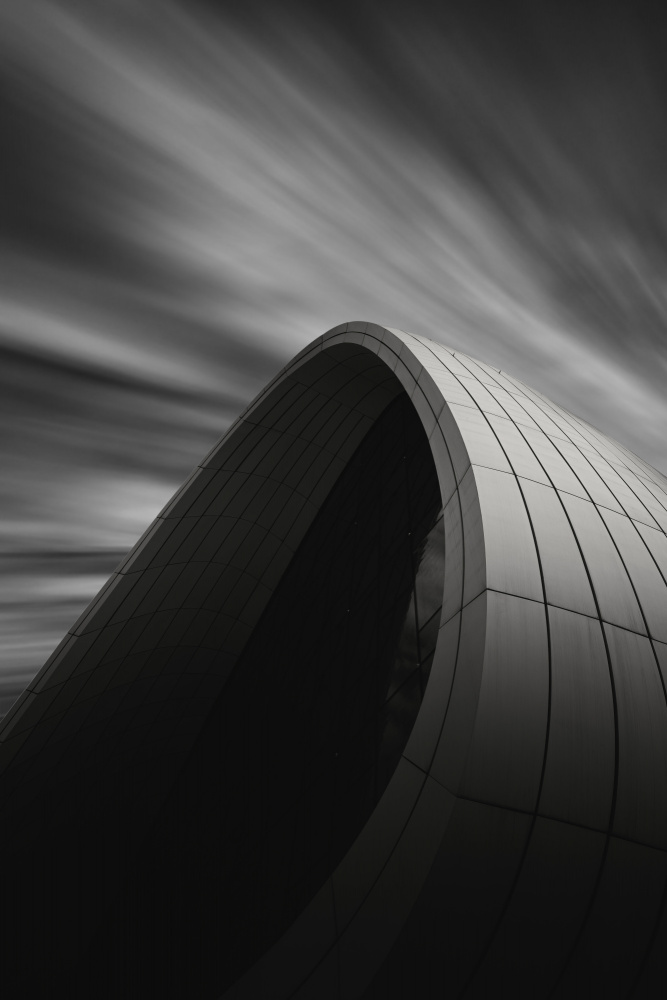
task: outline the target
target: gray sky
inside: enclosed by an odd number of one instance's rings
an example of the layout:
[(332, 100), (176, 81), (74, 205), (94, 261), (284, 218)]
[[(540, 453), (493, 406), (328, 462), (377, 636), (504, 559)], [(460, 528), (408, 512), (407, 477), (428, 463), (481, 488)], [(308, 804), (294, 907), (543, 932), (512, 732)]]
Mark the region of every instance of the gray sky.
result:
[(561, 3), (444, 4), (440, 18), (410, 6), (315, 4), (219, 5), (169, 0), (5, 0), (0, 13), (0, 86), (3, 127), (0, 200), (0, 402), (2, 421), (0, 499), (0, 712), (7, 709), (126, 551), (196, 463), (267, 380), (307, 342), (343, 320), (363, 319), (411, 330), (507, 369), (667, 471), (665, 313), (667, 302), (667, 51), (659, 24), (641, 22), (630, 6), (590, 5), (570, 14)]

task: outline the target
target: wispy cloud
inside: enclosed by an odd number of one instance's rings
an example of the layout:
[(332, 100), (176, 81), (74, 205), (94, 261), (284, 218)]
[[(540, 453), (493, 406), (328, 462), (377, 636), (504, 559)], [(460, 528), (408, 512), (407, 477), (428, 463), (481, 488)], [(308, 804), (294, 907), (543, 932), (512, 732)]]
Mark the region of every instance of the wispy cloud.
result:
[(15, 595), (4, 577), (6, 691), (17, 693), (111, 567), (239, 410), (287, 358), (318, 334), (344, 319), (365, 318), (415, 331), (502, 366), (607, 431), (664, 470), (666, 259), (664, 193), (667, 133), (652, 39), (631, 17), (574, 27), (561, 18), (477, 23), (470, 19), (373, 18), (365, 7), (356, 19), (256, 7), (250, 16), (224, 19), (200, 3), (9, 0), (0, 16), (0, 69), (6, 97), (5, 216), (0, 283), (0, 384), (5, 436), (0, 540), (22, 582)]

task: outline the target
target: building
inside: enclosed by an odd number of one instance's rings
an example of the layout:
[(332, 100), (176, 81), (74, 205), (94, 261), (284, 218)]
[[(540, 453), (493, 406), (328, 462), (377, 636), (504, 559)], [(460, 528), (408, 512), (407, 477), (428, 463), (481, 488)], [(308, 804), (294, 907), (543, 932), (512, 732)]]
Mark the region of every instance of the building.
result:
[(667, 479), (625, 449), (505, 373), (417, 336), (364, 323), (349, 323), (314, 341), (277, 375), (190, 476), (69, 633), (2, 724), (0, 802), (4, 852), (4, 980), (9, 996), (298, 998), (657, 997), (667, 985)]

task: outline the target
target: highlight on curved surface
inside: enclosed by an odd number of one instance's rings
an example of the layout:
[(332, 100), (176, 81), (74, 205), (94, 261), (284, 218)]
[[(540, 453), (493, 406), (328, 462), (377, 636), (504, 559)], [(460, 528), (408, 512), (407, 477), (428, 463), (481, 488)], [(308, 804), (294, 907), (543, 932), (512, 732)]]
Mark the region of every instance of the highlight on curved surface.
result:
[(4, 903), (14, 918), (6, 938), (5, 984), (41, 995), (271, 998), (554, 997), (655, 997), (667, 984), (667, 479), (628, 451), (505, 373), (420, 337), (366, 323), (348, 323), (315, 340), (275, 377), (192, 474), (88, 608), (0, 726), (0, 813), (7, 870)]

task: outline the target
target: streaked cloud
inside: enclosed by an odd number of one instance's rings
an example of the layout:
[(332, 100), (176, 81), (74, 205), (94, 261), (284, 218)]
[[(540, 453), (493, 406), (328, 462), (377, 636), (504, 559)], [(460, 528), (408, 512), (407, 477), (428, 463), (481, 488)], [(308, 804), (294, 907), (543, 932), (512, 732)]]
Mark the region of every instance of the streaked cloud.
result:
[(8, 129), (0, 286), (1, 403), (5, 431), (0, 545), (11, 557), (0, 587), (6, 701), (20, 691), (108, 572), (229, 422), (286, 360), (312, 338), (344, 319), (361, 318), (413, 330), (505, 368), (622, 441), (657, 466), (667, 470), (665, 372), (667, 134), (654, 39), (630, 13), (572, 25), (558, 12), (538, 22), (518, 5), (479, 21), (469, 14), (375, 16), (364, 4), (353, 17), (301, 8), (253, 7), (233, 18), (200, 3), (7, 0), (0, 15), (0, 68)]

